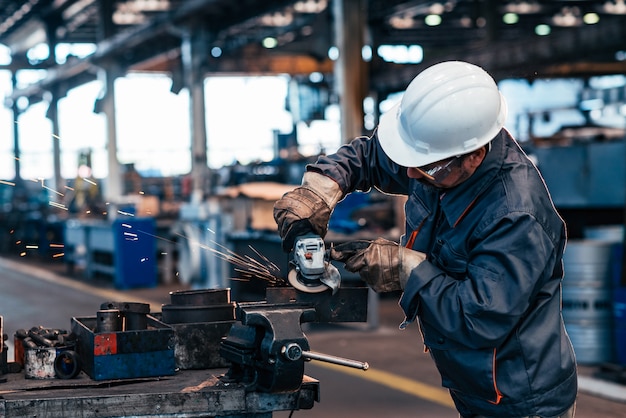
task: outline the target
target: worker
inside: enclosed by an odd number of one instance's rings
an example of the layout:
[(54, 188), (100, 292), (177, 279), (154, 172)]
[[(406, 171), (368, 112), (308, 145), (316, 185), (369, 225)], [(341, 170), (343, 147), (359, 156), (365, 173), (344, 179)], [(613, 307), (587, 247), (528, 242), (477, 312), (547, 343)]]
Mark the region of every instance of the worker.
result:
[(344, 262), (347, 270), (357, 273), (376, 292), (402, 291), (399, 303), (406, 317), (401, 330), (417, 318), (426, 351), (430, 353), (461, 417), (573, 417), (577, 392), (577, 370), (573, 348), (564, 326), (561, 310), (562, 257), (566, 241), (566, 226), (555, 208), (540, 173), (504, 126), (507, 112), (506, 103), (493, 78), (483, 69), (467, 62), (449, 61), (433, 65), (418, 74), (408, 86), (399, 103), (381, 116), (380, 122), (372, 137), (359, 137), (306, 167), (301, 186), (289, 192), (274, 204), (274, 214), (284, 251), (290, 251), (297, 236), (312, 232), (324, 238), (333, 207), (350, 192), (374, 187), (386, 193), (409, 196), (405, 206), (406, 230), (400, 244), (380, 238), (372, 241), (350, 241), (330, 248), (330, 258)]

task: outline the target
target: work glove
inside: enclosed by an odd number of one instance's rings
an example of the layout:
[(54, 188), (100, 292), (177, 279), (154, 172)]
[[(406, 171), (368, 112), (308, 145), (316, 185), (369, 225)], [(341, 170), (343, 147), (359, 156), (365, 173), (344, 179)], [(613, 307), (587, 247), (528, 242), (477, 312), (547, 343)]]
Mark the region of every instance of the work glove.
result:
[(361, 278), (376, 292), (388, 292), (404, 289), (412, 270), (418, 266), (427, 256), (423, 253), (406, 248), (397, 243), (381, 238), (372, 241), (366, 240), (357, 240), (331, 247), (329, 251), (330, 258), (345, 263), (345, 269), (351, 272), (358, 272)]
[(282, 247), (285, 252), (291, 251), (297, 237), (311, 233), (324, 238), (328, 229), (328, 224), (332, 211), (343, 194), (338, 184), (330, 178), (315, 172), (306, 172), (303, 177), (302, 185), (285, 194), (274, 205), (273, 215), (278, 227), (278, 232), (282, 240)]

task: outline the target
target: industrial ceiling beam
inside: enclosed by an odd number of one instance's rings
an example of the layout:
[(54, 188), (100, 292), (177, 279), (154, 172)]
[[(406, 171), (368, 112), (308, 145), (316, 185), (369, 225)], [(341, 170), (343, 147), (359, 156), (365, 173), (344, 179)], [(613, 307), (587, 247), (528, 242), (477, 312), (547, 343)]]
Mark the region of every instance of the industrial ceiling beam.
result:
[[(596, 62), (607, 63), (615, 59), (615, 52), (624, 49), (623, 39), (626, 39), (626, 28), (622, 19), (606, 19), (602, 25), (591, 25), (555, 32), (549, 36), (529, 38), (511, 41), (477, 42), (473, 45), (458, 48), (450, 47), (443, 49), (425, 49), (425, 61), (416, 65), (378, 64), (372, 76), (372, 85), (377, 87), (382, 94), (404, 90), (416, 74), (434, 63), (450, 60), (461, 60), (471, 62), (481, 66), (493, 74), (496, 79), (515, 78), (525, 78), (530, 79), (555, 77), (562, 73), (564, 66), (576, 66), (580, 70), (584, 66), (590, 73), (605, 74), (603, 70), (623, 68), (617, 63), (611, 67), (604, 65), (594, 68)], [(557, 64), (561, 65), (561, 73), (556, 72)], [(572, 77), (577, 73), (571, 71)]]

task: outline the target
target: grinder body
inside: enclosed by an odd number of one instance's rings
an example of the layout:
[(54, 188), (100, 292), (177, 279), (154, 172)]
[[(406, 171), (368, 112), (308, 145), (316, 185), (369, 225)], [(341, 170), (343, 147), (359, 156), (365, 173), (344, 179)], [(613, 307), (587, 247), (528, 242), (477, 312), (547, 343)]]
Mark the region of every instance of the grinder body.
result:
[(337, 268), (328, 261), (325, 246), (323, 239), (319, 236), (310, 234), (298, 237), (295, 241), (288, 277), (289, 283), (295, 288), (306, 293), (317, 293), (322, 292), (330, 288), (334, 295), (339, 288), (341, 277)]

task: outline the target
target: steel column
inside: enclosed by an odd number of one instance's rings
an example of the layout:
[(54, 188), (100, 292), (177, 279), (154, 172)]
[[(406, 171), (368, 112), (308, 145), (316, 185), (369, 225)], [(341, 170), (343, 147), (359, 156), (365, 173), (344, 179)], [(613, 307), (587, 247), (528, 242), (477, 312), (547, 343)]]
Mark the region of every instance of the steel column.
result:
[(336, 89), (339, 95), (341, 119), (341, 133), (343, 142), (349, 142), (354, 138), (361, 135), (363, 131), (363, 102), (367, 84), (367, 67), (362, 57), (362, 51), (364, 43), (364, 32), (367, 20), (366, 12), (367, 6), (365, 0), (334, 0), (333, 5), (335, 40), (335, 45), (339, 51), (339, 56), (335, 64)]

